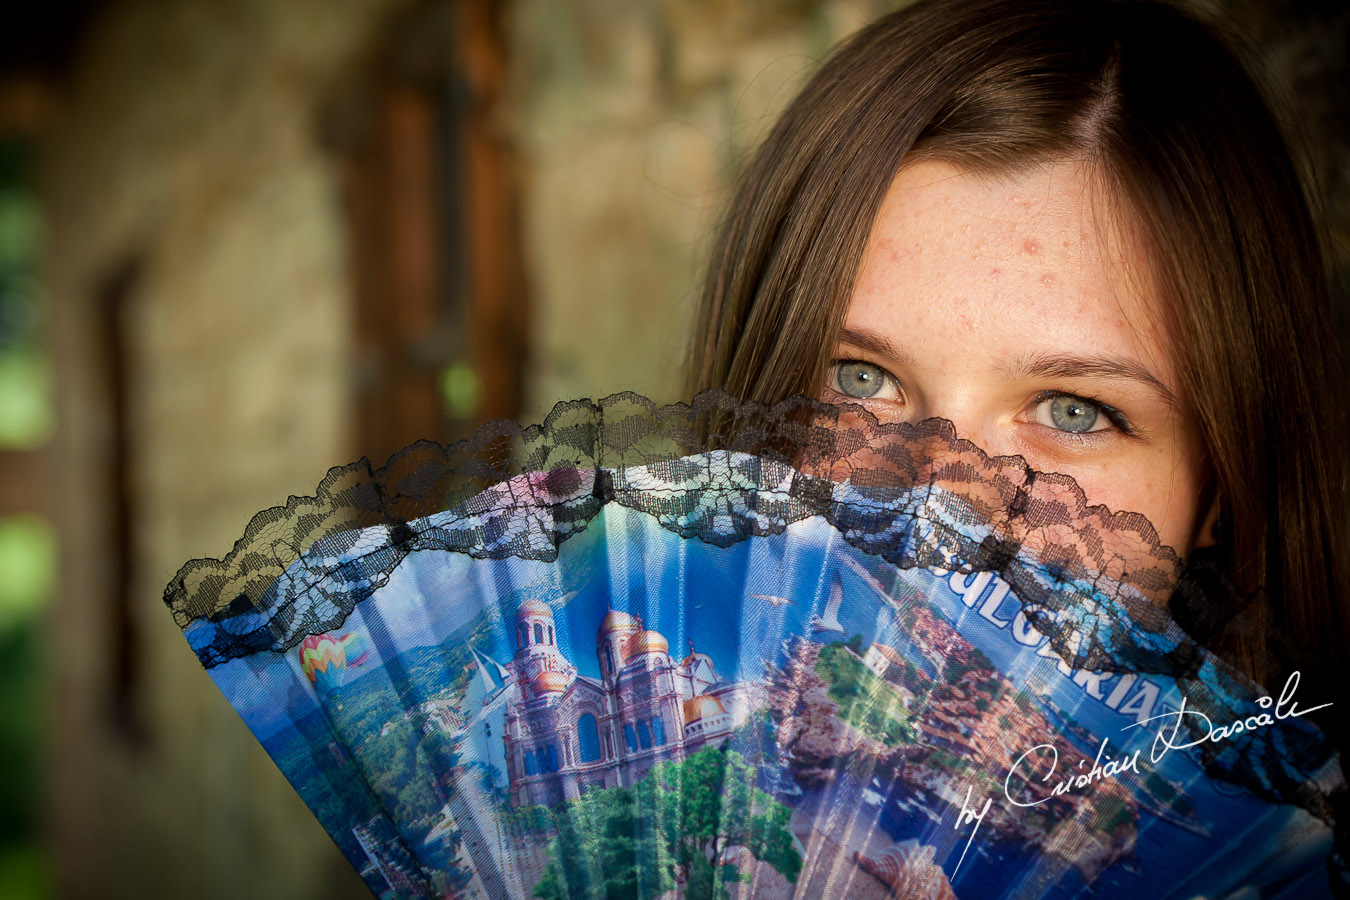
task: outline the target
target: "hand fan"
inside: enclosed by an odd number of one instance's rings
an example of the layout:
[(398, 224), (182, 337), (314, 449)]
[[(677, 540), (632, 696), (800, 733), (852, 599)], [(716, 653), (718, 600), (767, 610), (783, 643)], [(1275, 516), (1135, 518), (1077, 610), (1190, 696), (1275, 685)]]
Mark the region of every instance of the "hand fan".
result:
[(1322, 897), (1344, 883), (1332, 809), (1346, 791), (1339, 757), (1303, 715), (1318, 699), (1297, 697), (1298, 675), (1273, 693), (1252, 684), (1194, 642), (1166, 613), (1166, 600), (1215, 581), (1195, 578), (1140, 517), (1090, 506), (1070, 478), (1033, 472), (1018, 459), (987, 457), (940, 422), (882, 426), (860, 409), (797, 399), (770, 409), (707, 392), (688, 405), (658, 407), (634, 395), (559, 405), (541, 427), (495, 423), (459, 446), (413, 445), (376, 472), (365, 461), (330, 472), (315, 495), (258, 514), (226, 558), (188, 563), (169, 586), (165, 598), (197, 657), (377, 896), (492, 898), (815, 898)]

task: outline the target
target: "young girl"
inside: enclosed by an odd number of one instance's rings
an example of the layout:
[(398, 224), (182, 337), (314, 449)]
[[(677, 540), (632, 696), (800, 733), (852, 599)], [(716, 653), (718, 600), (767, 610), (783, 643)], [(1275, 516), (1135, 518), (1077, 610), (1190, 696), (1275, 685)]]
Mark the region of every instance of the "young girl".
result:
[[(1326, 278), (1314, 224), (1293, 162), (1269, 109), (1236, 59), (1206, 28), (1166, 5), (1102, 0), (945, 0), (915, 4), (866, 28), (831, 58), (786, 112), (747, 170), (714, 248), (689, 362), (690, 388), (720, 387), (746, 399), (774, 402), (794, 394), (860, 403), (884, 422), (942, 417), (991, 455), (1021, 455), (1033, 469), (1073, 475), (1090, 501), (1144, 514), (1179, 555), (1217, 560), (1236, 588), (1233, 609), (1172, 609), (1204, 642), (1261, 683), (1278, 686), (1293, 669), (1303, 669), (1305, 692), (1339, 693), (1328, 662), (1347, 642), (1343, 604), (1345, 455), (1333, 442), (1345, 433), (1333, 389), (1337, 374)], [(1327, 728), (1340, 719), (1334, 706), (1319, 723)]]

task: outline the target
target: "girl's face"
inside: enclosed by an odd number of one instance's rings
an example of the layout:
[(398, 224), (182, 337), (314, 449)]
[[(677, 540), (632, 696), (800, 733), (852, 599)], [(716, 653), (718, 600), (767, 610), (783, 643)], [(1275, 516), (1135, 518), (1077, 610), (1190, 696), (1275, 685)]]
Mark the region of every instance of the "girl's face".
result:
[(978, 175), (943, 162), (921, 162), (904, 167), (892, 184), (871, 232), (827, 383), (826, 400), (861, 402), (883, 421), (952, 420), (959, 434), (992, 455), (1021, 455), (1034, 470), (1072, 475), (1092, 503), (1146, 515), (1163, 540), (1183, 556), (1207, 537), (1204, 450), (1176, 377), (1171, 338), (1162, 324), (1161, 303), (1144, 250), (1121, 226), (1120, 209), (1086, 162), (1066, 160), (1007, 176)]

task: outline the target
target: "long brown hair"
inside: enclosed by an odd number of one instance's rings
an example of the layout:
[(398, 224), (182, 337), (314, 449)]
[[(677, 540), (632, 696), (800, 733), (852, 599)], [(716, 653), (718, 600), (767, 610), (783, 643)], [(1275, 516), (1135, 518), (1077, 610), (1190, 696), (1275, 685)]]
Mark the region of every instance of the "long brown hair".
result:
[(743, 398), (773, 403), (794, 394), (818, 395), (843, 322), (859, 262), (880, 203), (903, 162), (937, 158), (976, 170), (1009, 171), (1070, 154), (1092, 159), (1124, 198), (1152, 252), (1178, 354), (1183, 389), (1204, 440), (1226, 527), (1221, 547), (1224, 567), (1242, 594), (1267, 597), (1257, 622), (1214, 648), (1261, 682), (1283, 677), (1290, 665), (1314, 666), (1319, 656), (1278, 650), (1345, 647), (1348, 617), (1343, 612), (1345, 452), (1331, 443), (1344, 435), (1333, 389), (1337, 373), (1327, 277), (1312, 216), (1289, 150), (1263, 97), (1232, 52), (1205, 27), (1170, 6), (1129, 0), (925, 0), (880, 20), (856, 35), (829, 59), (780, 120), (746, 171), (713, 249), (688, 364), (689, 390), (718, 386)]

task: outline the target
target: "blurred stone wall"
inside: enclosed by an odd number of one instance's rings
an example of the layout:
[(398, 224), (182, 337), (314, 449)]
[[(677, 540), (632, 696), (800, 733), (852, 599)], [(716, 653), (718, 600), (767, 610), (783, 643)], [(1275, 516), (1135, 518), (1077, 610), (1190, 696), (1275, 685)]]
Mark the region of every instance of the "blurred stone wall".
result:
[[(44, 152), (52, 342), (58, 362), (58, 454), (62, 584), (52, 619), (54, 674), (51, 825), (60, 894), (69, 897), (362, 897), (362, 886), (194, 659), (159, 598), (167, 581), (186, 559), (227, 552), (253, 512), (313, 489), (327, 467), (346, 460), (349, 401), (344, 372), (351, 340), (344, 235), (333, 162), (321, 152), (313, 136), (316, 99), (371, 39), (387, 0), (223, 0), (132, 0), (110, 4), (91, 28)], [(117, 622), (109, 588), (117, 573), (114, 487), (108, 481), (115, 441), (104, 305), (120, 292), (128, 425), (126, 472), (130, 503), (129, 622)], [(118, 659), (129, 648), (134, 656), (126, 708), (116, 707)]]
[(509, 121), (523, 167), (525, 241), (533, 309), (530, 419), (544, 414), (555, 400), (631, 389), (663, 401), (675, 400), (681, 386), (681, 366), (707, 241), (744, 158), (830, 48), (849, 33), (899, 3), (867, 0), (826, 3), (801, 0), (608, 0), (563, 4), (548, 0), (518, 0), (507, 15), (515, 58), (514, 104)]

